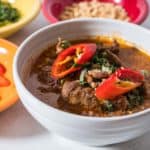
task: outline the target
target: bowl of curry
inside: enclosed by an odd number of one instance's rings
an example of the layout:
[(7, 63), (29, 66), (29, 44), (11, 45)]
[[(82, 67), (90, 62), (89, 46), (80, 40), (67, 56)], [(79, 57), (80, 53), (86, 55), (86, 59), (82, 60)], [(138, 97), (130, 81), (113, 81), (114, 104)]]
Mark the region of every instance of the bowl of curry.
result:
[(150, 34), (147, 30), (132, 24), (123, 22), (104, 19), (77, 19), (75, 20), (67, 21), (43, 28), (26, 39), (20, 47), (15, 58), (14, 65), (14, 78), (18, 92), (23, 103), (27, 109), (43, 126), (60, 135), (75, 141), (90, 145), (105, 145), (117, 143), (129, 140), (139, 136), (143, 134), (149, 130), (148, 125), (150, 121), (149, 117), (150, 107), (150, 95), (149, 91), (150, 85), (150, 45), (148, 41)]

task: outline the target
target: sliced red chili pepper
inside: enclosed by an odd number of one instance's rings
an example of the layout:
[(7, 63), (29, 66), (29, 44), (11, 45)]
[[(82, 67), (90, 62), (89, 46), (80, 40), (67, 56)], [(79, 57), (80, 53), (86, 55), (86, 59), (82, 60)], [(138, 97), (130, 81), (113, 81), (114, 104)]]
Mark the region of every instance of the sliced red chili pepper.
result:
[(1, 64), (0, 65), (0, 75), (4, 74), (6, 71), (5, 67)]
[(120, 69), (119, 69), (107, 79), (103, 82), (97, 87), (95, 92), (96, 96), (99, 100), (103, 100), (105, 99), (110, 100), (114, 100), (115, 97), (119, 96), (128, 92), (133, 89), (134, 89), (142, 84), (143, 80), (144, 80), (144, 76), (140, 73), (127, 68), (122, 68)]
[(80, 65), (84, 64), (90, 60), (92, 58), (96, 51), (96, 44), (92, 43), (82, 43), (84, 44), (80, 44), (74, 45), (62, 51), (57, 57), (52, 66), (51, 73), (52, 77), (57, 78), (61, 78), (71, 73), (81, 69), (81, 67)]
[(0, 87), (9, 86), (10, 85), (10, 81), (4, 77), (4, 75), (6, 71), (5, 67), (1, 64), (0, 65)]
[[(92, 44), (94, 43), (90, 44), (82, 44), (78, 45), (79, 47), (79, 49), (77, 49), (79, 52), (79, 56), (76, 63), (79, 64), (83, 64), (89, 61), (94, 55), (96, 51), (96, 44)], [(81, 50), (82, 53), (80, 53), (80, 48)]]
[(122, 68), (117, 71), (116, 72), (118, 78), (124, 80), (126, 79), (127, 80), (135, 82), (140, 82), (144, 80), (144, 77), (140, 72), (132, 70), (128, 68)]
[(0, 87), (10, 86), (8, 85), (10, 85), (10, 81), (5, 77), (2, 75), (0, 75)]

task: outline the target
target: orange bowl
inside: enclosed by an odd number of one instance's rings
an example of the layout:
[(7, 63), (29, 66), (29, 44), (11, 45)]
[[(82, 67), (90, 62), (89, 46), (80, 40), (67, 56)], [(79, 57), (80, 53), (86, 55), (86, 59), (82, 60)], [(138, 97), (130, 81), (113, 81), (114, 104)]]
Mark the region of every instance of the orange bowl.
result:
[(14, 44), (10, 42), (3, 39), (0, 39), (0, 64), (5, 67), (6, 72), (2, 75), (0, 75), (2, 77), (6, 78), (10, 83), (10, 85), (4, 86), (0, 86), (0, 112), (1, 112), (13, 105), (13, 104), (17, 102), (18, 98), (18, 97), (14, 83), (13, 79), (12, 70), (13, 58), (16, 52), (17, 48), (18, 47)]

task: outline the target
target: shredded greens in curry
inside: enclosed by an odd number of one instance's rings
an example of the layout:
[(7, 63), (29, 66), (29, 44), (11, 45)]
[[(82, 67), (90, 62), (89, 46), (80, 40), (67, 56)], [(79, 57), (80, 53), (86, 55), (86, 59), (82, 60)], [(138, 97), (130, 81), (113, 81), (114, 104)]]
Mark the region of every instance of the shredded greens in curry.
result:
[[(59, 40), (58, 44), (52, 47), (52, 53), (48, 50), (43, 53), (38, 60), (35, 65), (33, 69), (31, 74), (37, 74), (38, 84), (41, 82), (41, 87), (38, 87), (41, 96), (42, 93), (47, 94), (51, 92), (54, 93), (59, 94), (59, 97), (57, 101), (57, 107), (63, 110), (83, 115), (92, 116), (103, 116), (103, 117), (129, 114), (143, 109), (149, 107), (147, 103), (148, 88), (150, 85), (150, 77), (149, 70), (144, 67), (136, 70), (126, 67), (128, 55), (126, 53), (133, 54), (138, 56), (138, 49), (129, 48), (125, 49), (120, 48), (120, 44), (115, 41), (108, 45), (101, 41), (95, 40), (93, 43), (93, 40), (82, 40), (82, 42), (78, 41), (74, 43), (66, 40)], [(130, 63), (132, 68), (135, 68), (134, 64), (132, 64), (132, 58), (130, 58)], [(80, 51), (78, 58), (76, 55), (76, 50)], [(150, 59), (146, 57), (140, 53), (145, 58), (147, 62), (150, 61)], [(83, 49), (79, 48), (77, 44), (81, 44)], [(124, 60), (121, 55), (126, 55), (126, 58)], [(89, 57), (89, 53), (91, 56), (89, 60), (84, 57)], [(95, 52), (92, 51), (96, 46)], [(47, 85), (47, 87), (43, 87), (43, 85)], [(59, 49), (57, 54), (57, 48)], [(86, 49), (88, 53), (87, 56)], [(70, 59), (65, 59), (68, 57)], [(70, 48), (73, 46), (73, 49)], [(28, 81), (32, 82), (31, 80)]]

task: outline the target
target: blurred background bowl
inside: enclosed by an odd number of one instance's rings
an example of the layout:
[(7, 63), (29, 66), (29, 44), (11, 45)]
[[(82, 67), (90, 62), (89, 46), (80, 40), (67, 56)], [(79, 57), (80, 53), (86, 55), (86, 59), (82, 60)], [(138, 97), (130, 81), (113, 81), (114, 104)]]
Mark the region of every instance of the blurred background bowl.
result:
[(2, 1), (11, 2), (12, 6), (18, 9), (21, 14), (21, 17), (17, 22), (8, 24), (4, 26), (0, 27), (0, 37), (7, 37), (11, 35), (16, 32), (22, 28), (28, 23), (34, 19), (39, 13), (40, 9), (40, 1), (38, 0), (4, 0)]
[[(131, 19), (131, 22), (137, 24), (141, 24), (146, 18), (148, 14), (148, 5), (146, 0), (101, 0), (99, 1), (105, 2), (109, 2), (114, 3), (118, 5), (120, 5), (127, 11), (128, 15)], [(84, 0), (43, 0), (42, 10), (44, 15), (48, 21), (52, 23), (55, 23), (61, 20), (58, 19), (60, 14), (64, 9), (64, 7), (70, 5), (74, 2), (78, 2), (82, 1)], [(90, 0), (85, 0), (84, 1), (88, 1)]]

